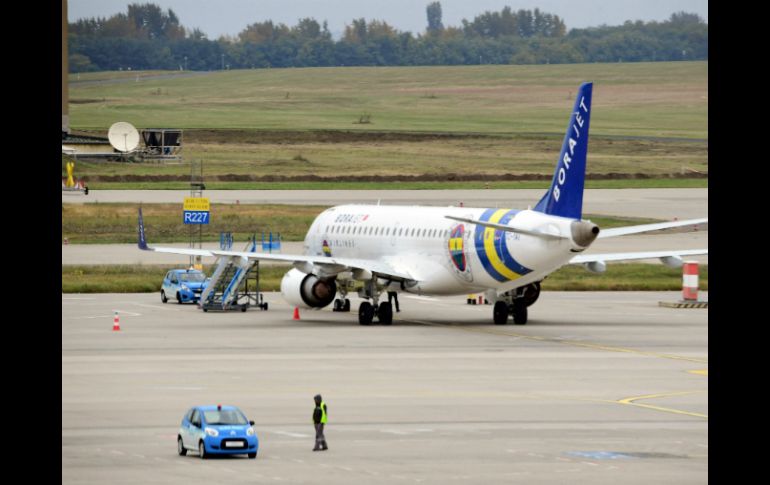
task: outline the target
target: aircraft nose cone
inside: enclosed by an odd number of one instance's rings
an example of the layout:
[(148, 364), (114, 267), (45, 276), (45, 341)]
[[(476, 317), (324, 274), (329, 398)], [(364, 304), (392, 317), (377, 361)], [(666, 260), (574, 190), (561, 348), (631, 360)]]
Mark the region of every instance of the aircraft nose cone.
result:
[(584, 248), (589, 246), (598, 236), (600, 229), (597, 224), (585, 221), (576, 221), (571, 224), (572, 239), (577, 245)]

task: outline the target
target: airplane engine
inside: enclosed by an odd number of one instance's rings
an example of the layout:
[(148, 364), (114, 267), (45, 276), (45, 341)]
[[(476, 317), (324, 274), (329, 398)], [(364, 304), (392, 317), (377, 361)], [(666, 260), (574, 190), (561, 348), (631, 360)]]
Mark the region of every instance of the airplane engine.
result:
[(336, 284), (334, 278), (320, 278), (316, 275), (304, 273), (296, 269), (291, 269), (284, 276), (281, 282), (281, 293), (284, 299), (292, 305), (305, 308), (322, 308), (328, 305), (334, 300), (337, 290)]

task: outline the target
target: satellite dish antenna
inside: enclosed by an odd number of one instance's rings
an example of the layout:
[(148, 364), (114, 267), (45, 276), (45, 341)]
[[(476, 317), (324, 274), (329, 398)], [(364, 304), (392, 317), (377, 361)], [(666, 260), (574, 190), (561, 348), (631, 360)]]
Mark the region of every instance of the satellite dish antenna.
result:
[(108, 132), (108, 138), (112, 147), (121, 152), (130, 152), (136, 149), (140, 140), (139, 134), (135, 127), (129, 123), (125, 122), (115, 122), (110, 128)]

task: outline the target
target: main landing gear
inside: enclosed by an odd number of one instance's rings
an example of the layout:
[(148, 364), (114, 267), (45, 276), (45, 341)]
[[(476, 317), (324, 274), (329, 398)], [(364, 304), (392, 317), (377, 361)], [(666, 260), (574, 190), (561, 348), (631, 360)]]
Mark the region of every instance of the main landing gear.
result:
[(361, 303), (359, 310), (359, 323), (362, 325), (371, 325), (375, 316), (378, 318), (379, 323), (386, 325), (392, 324), (392, 319), (393, 315), (391, 303), (385, 302), (373, 304), (367, 301)]
[(366, 301), (361, 303), (359, 307), (359, 325), (372, 325), (375, 316), (382, 325), (392, 325), (393, 312), (391, 303), (387, 302), (379, 303), (379, 298), (382, 293), (383, 288), (378, 288), (374, 277), (366, 282), (363, 289), (359, 290), (359, 296), (371, 299), (372, 302)]
[(514, 324), (523, 325), (527, 323), (528, 317), (528, 306), (532, 305), (538, 299), (540, 292), (540, 283), (536, 282), (526, 286), (509, 291), (498, 296), (498, 300), (493, 307), (493, 320), (496, 325), (503, 325), (507, 323), (509, 315), (513, 317)]

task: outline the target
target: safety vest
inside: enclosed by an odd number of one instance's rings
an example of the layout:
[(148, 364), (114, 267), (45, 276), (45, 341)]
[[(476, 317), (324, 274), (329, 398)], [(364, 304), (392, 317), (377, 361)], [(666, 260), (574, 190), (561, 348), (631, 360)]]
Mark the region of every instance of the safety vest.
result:
[(323, 401), (320, 403), (320, 407), (322, 411), (321, 423), (326, 425), (327, 421), (326, 405)]

